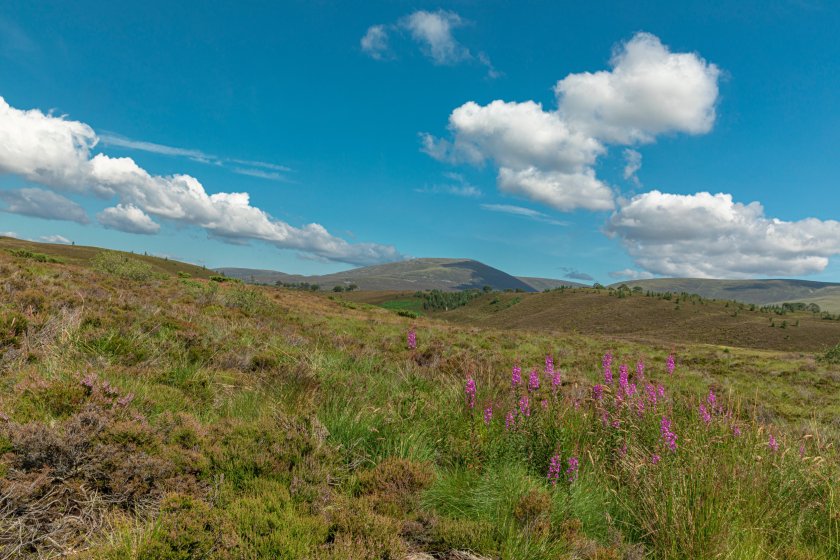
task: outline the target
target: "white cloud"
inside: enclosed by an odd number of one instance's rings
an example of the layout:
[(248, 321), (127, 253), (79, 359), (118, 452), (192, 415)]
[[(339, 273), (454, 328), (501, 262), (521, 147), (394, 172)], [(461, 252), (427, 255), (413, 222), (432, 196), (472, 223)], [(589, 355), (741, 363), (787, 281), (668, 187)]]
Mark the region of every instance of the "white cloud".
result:
[(390, 50), (388, 40), (388, 31), (385, 25), (374, 25), (369, 27), (365, 34), (360, 41), (361, 49), (375, 60), (382, 60), (390, 56)]
[(83, 224), (90, 222), (83, 208), (73, 201), (51, 191), (35, 188), (24, 188), (16, 190), (0, 190), (0, 198), (7, 206), (0, 209), (6, 212), (53, 220), (62, 220), (73, 221)]
[(528, 208), (513, 205), (501, 204), (482, 204), (480, 208), (490, 211), (510, 214), (527, 218), (537, 221), (556, 225), (565, 226), (569, 225), (567, 222), (556, 220), (541, 212)]
[(430, 12), (419, 10), (401, 19), (399, 25), (409, 31), (415, 41), (421, 44), (423, 52), (432, 59), (435, 64), (444, 65), (452, 65), (472, 58), (470, 51), (456, 40), (452, 34), (452, 29), (465, 25), (462, 19), (457, 13), (441, 10), (434, 12)]
[(607, 223), (607, 233), (619, 237), (639, 267), (657, 275), (710, 278), (738, 278), (756, 276), (796, 276), (820, 272), (827, 266), (829, 257), (840, 254), (840, 221), (809, 218), (793, 222), (766, 217), (760, 202), (745, 204), (734, 202), (731, 194), (701, 192), (693, 195), (679, 195), (652, 191), (637, 196), (623, 204)]
[[(549, 111), (535, 101), (515, 102), (495, 101), (483, 106), (470, 101), (453, 110), (448, 125), (452, 139), (438, 139), (428, 134), (421, 134), (421, 150), (442, 161), (480, 165), (489, 160), (499, 169), (498, 184), (501, 190), (566, 211), (575, 209), (606, 210), (613, 208), (613, 193), (595, 174), (595, 164), (610, 144), (629, 145), (653, 141), (656, 135), (668, 132), (686, 132), (696, 134), (708, 131), (714, 122), (719, 70), (693, 53), (672, 53), (654, 36), (640, 32), (618, 49), (611, 62), (613, 70), (594, 73), (570, 74), (556, 85), (558, 109)], [(632, 175), (641, 163), (641, 153), (630, 151), (639, 156), (627, 166)]]
[(208, 193), (197, 179), (188, 175), (159, 176), (150, 174), (129, 157), (115, 158), (99, 153), (91, 157), (91, 152), (98, 139), (90, 127), (82, 123), (42, 113), (38, 110), (22, 111), (11, 107), (0, 97), (0, 173), (13, 173), (58, 190), (68, 190), (116, 200), (118, 204), (135, 207), (147, 215), (202, 227), (212, 236), (234, 241), (262, 240), (282, 249), (292, 249), (310, 253), (334, 261), (361, 265), (396, 260), (402, 257), (392, 246), (366, 243), (353, 244), (331, 235), (320, 224), (310, 224), (297, 228), (274, 218), (263, 210), (251, 205), (248, 193)]
[(634, 149), (627, 148), (622, 152), (626, 163), (623, 172), (624, 179), (633, 181), (636, 185), (640, 185), (640, 182), (636, 174), (641, 169), (642, 163), (642, 154)]
[(557, 171), (543, 171), (535, 167), (519, 170), (502, 167), (498, 175), (498, 187), (504, 192), (525, 197), (563, 211), (569, 211), (580, 208), (596, 211), (601, 210), (609, 210), (613, 208), (612, 192), (606, 185), (596, 178), (593, 169), (585, 169), (579, 172), (566, 173)]
[(97, 218), (100, 224), (107, 228), (130, 233), (151, 235), (157, 233), (160, 229), (160, 225), (152, 220), (147, 214), (137, 207), (131, 204), (124, 205), (119, 203), (117, 206), (108, 208), (97, 214)]
[(17, 233), (12, 231), (7, 231), (3, 232), (0, 232), (0, 237), (8, 237), (17, 239), (19, 237)]
[(655, 36), (648, 33), (638, 33), (615, 52), (611, 60), (612, 70), (571, 74), (558, 82), (555, 87), (560, 111), (569, 122), (584, 132), (608, 142), (623, 144), (652, 141), (656, 135), (669, 132), (697, 134), (708, 132), (715, 121), (715, 104), (718, 97), (717, 81), (721, 71), (713, 64), (709, 64), (695, 53), (673, 53)]
[(455, 12), (440, 10), (433, 12), (419, 10), (400, 18), (397, 22), (389, 24), (379, 24), (370, 26), (360, 41), (361, 50), (375, 60), (386, 60), (394, 58), (390, 43), (391, 34), (408, 33), (413, 41), (420, 47), (421, 52), (435, 64), (452, 66), (464, 62), (473, 61), (486, 67), (488, 77), (494, 79), (502, 75), (493, 65), (487, 54), (483, 52), (474, 54), (454, 37), (453, 30), (463, 26), (468, 23)]
[(70, 240), (63, 236), (56, 234), (52, 235), (40, 236), (40, 240), (47, 243), (62, 244), (71, 244), (71, 240)]

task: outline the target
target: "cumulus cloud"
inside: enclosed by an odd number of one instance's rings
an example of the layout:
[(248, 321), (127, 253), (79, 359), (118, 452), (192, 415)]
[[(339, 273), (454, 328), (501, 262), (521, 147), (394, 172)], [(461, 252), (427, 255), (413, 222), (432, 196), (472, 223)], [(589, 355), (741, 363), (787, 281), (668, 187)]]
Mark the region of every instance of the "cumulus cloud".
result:
[(91, 154), (98, 140), (93, 130), (85, 124), (33, 110), (25, 111), (11, 107), (0, 97), (0, 173), (12, 173), (54, 189), (93, 195), (107, 199), (116, 199), (117, 206), (137, 208), (149, 217), (156, 217), (203, 228), (212, 236), (232, 241), (262, 240), (279, 248), (303, 251), (329, 260), (363, 265), (396, 260), (402, 257), (392, 246), (367, 243), (352, 244), (329, 233), (323, 226), (314, 223), (298, 228), (274, 218), (262, 209), (251, 205), (248, 193), (207, 193), (202, 184), (194, 177), (178, 174), (167, 176), (151, 175), (129, 157), (113, 158), (101, 153)]
[(555, 87), (560, 111), (567, 120), (582, 131), (608, 142), (622, 144), (653, 141), (656, 135), (669, 132), (700, 134), (710, 131), (714, 122), (720, 70), (694, 53), (673, 53), (653, 34), (639, 33), (615, 52), (611, 60), (612, 70), (571, 74), (557, 83)]
[(17, 233), (12, 231), (2, 231), (4, 232), (0, 232), (0, 237), (5, 237), (16, 238), (16, 239), (19, 237)]
[(71, 240), (63, 236), (56, 234), (52, 235), (41, 236), (39, 240), (47, 243), (62, 244), (71, 244)]
[(65, 197), (48, 190), (33, 188), (24, 188), (15, 190), (0, 190), (0, 198), (7, 206), (1, 209), (6, 212), (53, 220), (66, 220), (85, 224), (89, 221), (85, 212), (81, 206)]
[(419, 10), (400, 18), (396, 23), (371, 25), (360, 40), (361, 50), (375, 60), (386, 60), (394, 57), (390, 45), (390, 35), (407, 33), (420, 48), (421, 52), (436, 65), (454, 65), (468, 61), (475, 61), (487, 68), (488, 77), (495, 78), (501, 75), (494, 67), (488, 56), (482, 52), (474, 53), (454, 37), (453, 30), (466, 25), (466, 21), (455, 12), (440, 10), (434, 12)]
[[(501, 190), (566, 211), (575, 209), (608, 210), (614, 207), (612, 190), (595, 174), (595, 163), (611, 144), (630, 145), (653, 141), (656, 135), (671, 132), (703, 133), (709, 130), (714, 122), (719, 70), (693, 53), (672, 53), (654, 35), (639, 33), (617, 50), (611, 61), (612, 70), (593, 73), (571, 74), (556, 84), (557, 108), (549, 111), (535, 101), (509, 102), (497, 100), (483, 106), (470, 101), (453, 110), (449, 118), (450, 138), (437, 138), (425, 133), (421, 134), (421, 150), (440, 161), (478, 165), (490, 160), (498, 169), (497, 182)], [(631, 149), (630, 176), (637, 171), (641, 162), (641, 154)]]
[(119, 203), (117, 206), (108, 208), (97, 214), (97, 218), (100, 224), (107, 228), (130, 233), (151, 235), (157, 233), (160, 229), (160, 225), (152, 220), (148, 215), (139, 208), (131, 204), (124, 205)]
[(709, 278), (742, 278), (754, 276), (796, 276), (820, 272), (827, 266), (829, 257), (840, 254), (840, 221), (809, 218), (797, 221), (785, 221), (765, 216), (763, 207), (757, 202), (746, 204), (735, 202), (730, 194), (701, 192), (693, 195), (669, 194), (654, 190), (634, 197), (613, 214), (607, 225), (607, 232), (621, 240), (639, 267), (658, 275)]

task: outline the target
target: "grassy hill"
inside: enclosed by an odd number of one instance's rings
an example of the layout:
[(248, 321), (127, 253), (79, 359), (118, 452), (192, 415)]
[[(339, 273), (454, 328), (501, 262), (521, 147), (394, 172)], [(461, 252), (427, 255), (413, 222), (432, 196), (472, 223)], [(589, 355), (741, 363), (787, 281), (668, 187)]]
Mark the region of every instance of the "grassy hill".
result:
[(423, 308), (424, 300), (409, 292), (362, 292), (346, 294), (345, 298), (394, 310), (413, 311), (458, 324), (496, 328), (603, 335), (625, 339), (666, 343), (699, 343), (725, 346), (788, 350), (824, 351), (840, 342), (840, 320), (827, 320), (808, 312), (780, 314), (760, 311), (757, 307), (725, 301), (713, 301), (695, 297), (666, 299), (637, 293), (625, 293), (622, 298), (615, 290), (597, 290), (589, 288), (572, 288), (544, 293), (493, 293), (482, 296), (450, 311), (431, 311)]
[[(27, 251), (49, 257), (64, 263), (76, 265), (89, 266), (94, 258), (101, 253), (103, 249), (95, 247), (60, 244), (41, 243), (0, 236), (0, 252), (9, 253), (9, 251)], [(164, 258), (117, 251), (112, 252), (145, 264), (149, 266), (151, 271), (167, 275), (176, 275), (180, 272), (199, 278), (207, 278), (217, 273), (203, 267)]]
[[(648, 335), (644, 341), (621, 334), (528, 330), (526, 313), (495, 327), (482, 325), (493, 297), (503, 298), (509, 312), (547, 296), (591, 298), (580, 306), (596, 310), (605, 293), (493, 294), (462, 309), (477, 315), (459, 324), (431, 318), (407, 319), (385, 309), (324, 294), (163, 274), (136, 275), (138, 256), (120, 255), (121, 266), (102, 267), (96, 257), (58, 263), (0, 251), (0, 558), (160, 559), (474, 559), (743, 558), (834, 559), (840, 555), (840, 457), (840, 377), (837, 353), (730, 348), (667, 340), (675, 324), (662, 309), (635, 321)], [(660, 305), (655, 297), (612, 298), (623, 303)], [(612, 382), (606, 384), (602, 356), (610, 351)], [(416, 348), (407, 344), (409, 329), (416, 335)]]
[(761, 305), (778, 304), (790, 302), (817, 303), (824, 310), (833, 313), (840, 313), (840, 284), (801, 280), (780, 279), (760, 280), (728, 280), (676, 278), (653, 279), (622, 282), (630, 287), (638, 286), (645, 290), (659, 292), (694, 293), (710, 299), (733, 300)]
[(480, 289), (488, 285), (497, 290), (516, 289), (530, 292), (536, 290), (531, 285), (502, 271), (476, 261), (467, 259), (449, 259), (423, 258), (358, 268), (334, 274), (315, 276), (304, 276), (292, 275), (276, 272), (234, 268), (221, 268), (217, 270), (229, 276), (259, 283), (273, 284), (277, 281), (286, 282), (305, 282), (319, 285), (324, 289), (355, 284), (362, 290), (429, 290), (434, 289), (450, 291), (472, 289)]

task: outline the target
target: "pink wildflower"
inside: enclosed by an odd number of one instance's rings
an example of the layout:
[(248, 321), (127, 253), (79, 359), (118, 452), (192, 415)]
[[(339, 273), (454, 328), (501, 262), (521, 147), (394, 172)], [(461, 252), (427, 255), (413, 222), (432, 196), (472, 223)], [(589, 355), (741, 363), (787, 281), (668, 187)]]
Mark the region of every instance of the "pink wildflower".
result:
[(666, 365), (667, 371), (669, 375), (673, 374), (673, 373), (675, 369), (675, 358), (673, 353), (671, 353), (668, 357)]
[(739, 426), (735, 425), (734, 424), (732, 428), (733, 436), (736, 437), (740, 437), (741, 435), (741, 430)]
[(130, 393), (120, 398), (116, 401), (119, 406), (123, 406), (124, 407), (131, 403), (134, 398), (134, 394)]
[(711, 423), (711, 415), (705, 405), (701, 403), (699, 406), (699, 413), (703, 422), (707, 425)]
[(514, 412), (512, 411), (508, 411), (505, 418), (505, 427), (507, 431), (511, 430), (514, 426), (515, 419), (514, 418)]
[(603, 386), (599, 384), (597, 384), (592, 387), (593, 398), (598, 401), (601, 401), (603, 397)]
[(644, 379), (645, 366), (644, 361), (640, 360), (637, 362), (636, 369), (636, 373), (639, 379)]
[(573, 456), (568, 459), (568, 468), (566, 469), (566, 473), (568, 477), (569, 482), (574, 482), (578, 476), (579, 464), (577, 457)]
[(416, 349), (416, 332), (413, 327), (408, 330), (407, 335), (407, 345), (409, 349)]
[(549, 377), (554, 375), (554, 363), (552, 355), (546, 355), (545, 360), (545, 368), (544, 372)]
[(475, 406), (476, 388), (476, 384), (471, 375), (468, 375), (465, 385), (465, 394), (467, 406), (472, 410)]
[(708, 425), (711, 421), (711, 415), (704, 404), (701, 403), (699, 406), (699, 413), (704, 423)]
[(774, 436), (771, 434), (769, 436), (768, 445), (769, 449), (773, 452), (777, 452), (779, 447), (779, 445), (777, 441)]
[(516, 388), (520, 385), (522, 381), (521, 372), (521, 367), (517, 364), (513, 366), (512, 372), (511, 381), (512, 388)]
[(528, 387), (529, 391), (535, 391), (539, 389), (540, 385), (540, 381), (538, 372), (536, 368), (533, 368), (530, 373)]
[(628, 368), (626, 364), (622, 364), (619, 368), (619, 385), (622, 390), (627, 394), (628, 388)]
[(602, 360), (604, 379), (605, 384), (610, 385), (613, 383), (613, 376), (611, 368), (613, 358), (611, 353), (607, 352), (604, 356)]
[(655, 465), (656, 465), (660, 462), (661, 458), (660, 455), (656, 454), (653, 454), (651, 457), (651, 463)]
[(541, 402), (541, 406), (544, 410), (548, 408), (548, 401), (545, 399), (544, 398)]
[(484, 421), (486, 425), (489, 425), (491, 422), (493, 414), (493, 409), (492, 404), (488, 404), (486, 408), (485, 406), (484, 413)]
[(676, 444), (677, 436), (671, 429), (671, 420), (664, 416), (663, 415), (660, 426), (660, 431), (662, 438), (671, 452), (675, 452), (677, 448), (677, 442)]
[(556, 485), (559, 479), (560, 474), (561, 470), (561, 459), (559, 454), (555, 454), (555, 455), (551, 457), (547, 477), (549, 481), (552, 485)]
[(525, 417), (530, 417), (531, 412), (530, 407), (529, 399), (527, 395), (523, 395), (519, 401), (519, 413)]

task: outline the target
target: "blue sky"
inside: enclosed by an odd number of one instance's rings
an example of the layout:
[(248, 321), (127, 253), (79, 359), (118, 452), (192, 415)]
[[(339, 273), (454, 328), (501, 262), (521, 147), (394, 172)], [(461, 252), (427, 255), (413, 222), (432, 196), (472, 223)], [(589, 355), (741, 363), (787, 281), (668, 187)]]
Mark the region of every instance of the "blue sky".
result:
[(607, 282), (641, 276), (794, 277), (840, 282), (840, 120), (836, 92), (840, 90), (840, 7), (835, 3), (670, 3), (448, 2), (348, 2), (224, 3), (209, 10), (203, 3), (36, 3), (12, 1), (0, 11), (0, 230), (31, 239), (49, 238), (170, 256), (211, 266), (241, 266), (318, 274), (410, 256), (471, 257), (514, 274)]

